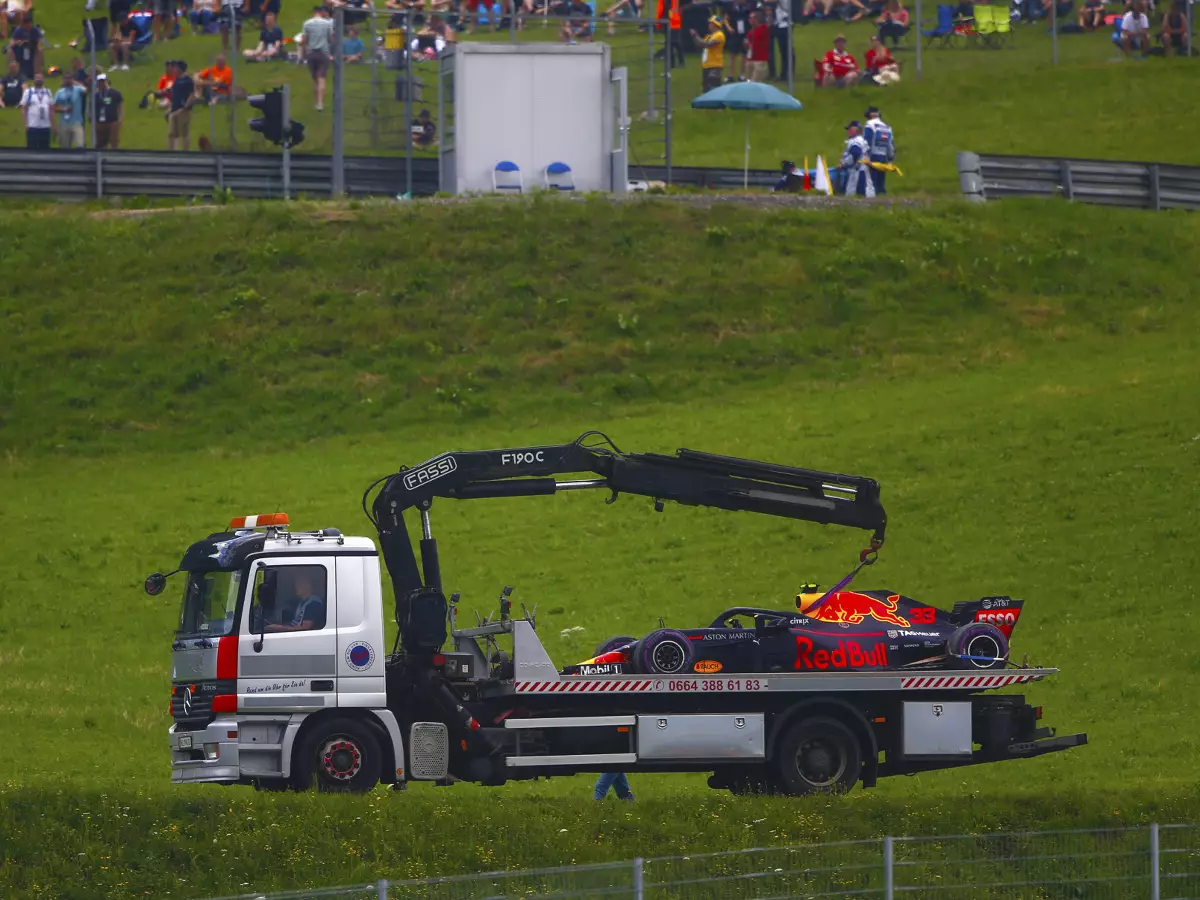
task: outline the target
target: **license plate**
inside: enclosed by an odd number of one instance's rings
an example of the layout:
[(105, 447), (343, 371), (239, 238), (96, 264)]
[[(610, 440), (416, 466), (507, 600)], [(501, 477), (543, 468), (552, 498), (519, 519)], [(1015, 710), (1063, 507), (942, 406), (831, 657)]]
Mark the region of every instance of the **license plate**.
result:
[(178, 748), (182, 750), (191, 749), (193, 745), (193, 739), (191, 735), (182, 735), (178, 737)]

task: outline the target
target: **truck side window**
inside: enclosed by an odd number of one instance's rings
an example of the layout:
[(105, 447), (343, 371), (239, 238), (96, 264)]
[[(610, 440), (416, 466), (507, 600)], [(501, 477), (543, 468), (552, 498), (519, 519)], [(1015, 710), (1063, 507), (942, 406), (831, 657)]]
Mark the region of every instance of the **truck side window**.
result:
[(327, 592), (327, 571), (325, 566), (263, 566), (257, 570), (250, 614), (250, 631), (269, 633), (320, 630), (326, 626)]

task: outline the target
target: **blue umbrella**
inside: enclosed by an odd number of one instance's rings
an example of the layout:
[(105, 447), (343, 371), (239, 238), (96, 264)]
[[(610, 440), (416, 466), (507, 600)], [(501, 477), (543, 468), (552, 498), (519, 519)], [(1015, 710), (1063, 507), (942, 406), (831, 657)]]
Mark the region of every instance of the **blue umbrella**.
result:
[(756, 82), (736, 82), (723, 85), (707, 92), (691, 101), (693, 108), (704, 109), (731, 109), (747, 111), (744, 177), (744, 187), (748, 187), (748, 177), (750, 142), (750, 129), (749, 110), (798, 110), (802, 108), (802, 104), (792, 96), (768, 84)]

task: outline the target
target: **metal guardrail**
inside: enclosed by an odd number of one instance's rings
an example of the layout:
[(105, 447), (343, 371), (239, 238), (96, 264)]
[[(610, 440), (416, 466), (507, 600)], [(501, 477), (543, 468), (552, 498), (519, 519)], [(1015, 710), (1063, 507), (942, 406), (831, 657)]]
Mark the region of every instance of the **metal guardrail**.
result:
[[(77, 200), (111, 197), (186, 198), (211, 195), (228, 189), (236, 198), (268, 199), (284, 197), (282, 158), (280, 154), (218, 153), (154, 151), (67, 151), (45, 152), (0, 148), (0, 196), (38, 196)], [(343, 159), (345, 192), (352, 196), (396, 196), (406, 191), (406, 160), (402, 157), (348, 156)], [(333, 162), (329, 155), (291, 155), (289, 196), (328, 197), (334, 195)], [(671, 185), (713, 189), (742, 189), (742, 169), (675, 167), (670, 170)], [(437, 192), (439, 183), (438, 160), (429, 158), (413, 159), (413, 195), (427, 197)], [(630, 166), (631, 179), (666, 182), (669, 176), (664, 166)], [(748, 177), (751, 187), (770, 188), (780, 177), (774, 170), (751, 170)]]
[(1200, 168), (1168, 164), (979, 154), (961, 151), (957, 156), (961, 191), (966, 198), (975, 201), (995, 200), (1010, 197), (1058, 197), (1081, 202), (1155, 210), (1174, 209), (1200, 210)]
[(1200, 896), (1200, 825), (1153, 825), (1143, 827), (892, 838), (828, 843), (633, 860), (615, 863), (372, 883), (340, 887), (245, 894), (219, 900), (294, 900), (323, 897), (354, 897), (378, 900), (701, 900), (768, 900), (871, 897), (889, 899), (916, 897), (954, 900), (987, 896), (993, 900), (1066, 900), (1144, 897), (1154, 900), (1198, 900)]

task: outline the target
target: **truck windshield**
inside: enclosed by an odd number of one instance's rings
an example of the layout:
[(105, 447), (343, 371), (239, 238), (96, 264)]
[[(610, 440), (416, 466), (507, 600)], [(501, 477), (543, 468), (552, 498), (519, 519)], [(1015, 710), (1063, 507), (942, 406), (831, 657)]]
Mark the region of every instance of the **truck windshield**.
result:
[(222, 636), (234, 631), (234, 617), (241, 586), (242, 575), (240, 571), (191, 572), (185, 587), (177, 636), (199, 635), (208, 636)]

